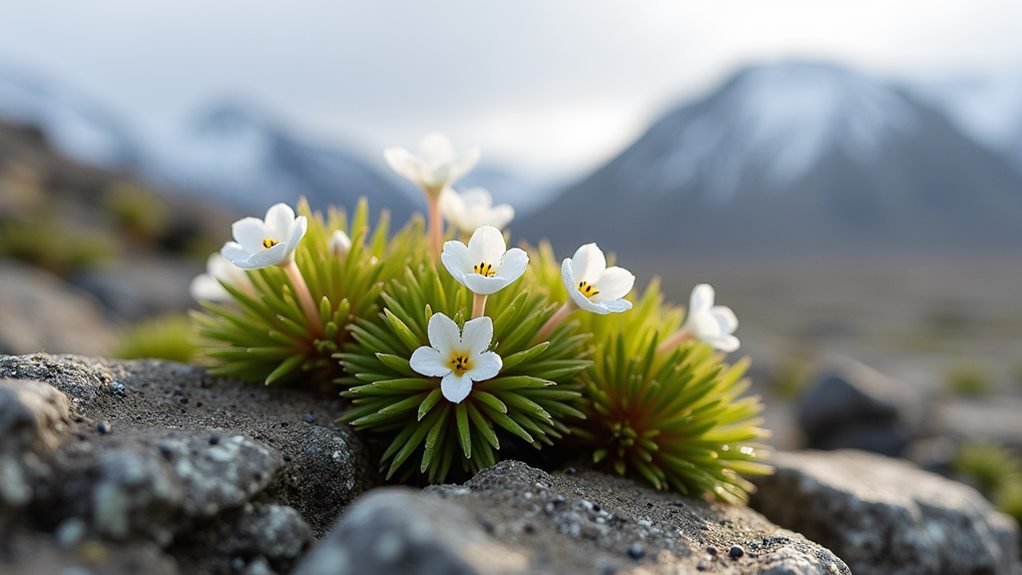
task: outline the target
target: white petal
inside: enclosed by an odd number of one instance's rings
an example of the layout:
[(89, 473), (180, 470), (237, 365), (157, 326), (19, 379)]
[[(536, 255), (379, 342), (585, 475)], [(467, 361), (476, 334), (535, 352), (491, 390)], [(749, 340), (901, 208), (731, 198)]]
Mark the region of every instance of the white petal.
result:
[(448, 358), (432, 347), (427, 346), (423, 346), (416, 349), (411, 356), (409, 363), (411, 368), (416, 372), (423, 375), (431, 377), (441, 377), (451, 373), (452, 369), (446, 362)]
[(190, 285), (190, 293), (193, 298), (198, 301), (229, 301), (231, 297), (224, 287), (212, 276), (208, 274), (200, 274), (193, 279)]
[(446, 188), (441, 192), (440, 201), (440, 209), (446, 220), (460, 229), (464, 216), (466, 207), (465, 202), (462, 196), (451, 188)]
[(423, 166), (422, 162), (407, 150), (402, 148), (394, 148), (384, 149), (384, 157), (387, 163), (395, 172), (409, 180), (419, 184), (423, 177)]
[(480, 151), (476, 148), (472, 148), (461, 156), (456, 162), (451, 165), (447, 177), (448, 184), (454, 183), (474, 168), (478, 162), (480, 157)]
[(467, 286), (465, 280), (466, 276), (472, 273), (472, 265), (469, 260), (468, 249), (464, 244), (458, 241), (446, 241), (441, 254), (441, 260), (444, 266), (453, 277), (460, 283)]
[(606, 309), (607, 313), (621, 313), (630, 310), (633, 305), (630, 301), (623, 299), (616, 300), (599, 303)]
[(443, 313), (435, 313), (430, 319), (428, 323), (427, 330), (428, 336), (431, 346), (442, 354), (447, 355), (453, 350), (458, 349), (461, 337), (459, 328), (455, 322)]
[(499, 291), (511, 283), (506, 278), (499, 276), (487, 277), (474, 273), (468, 273), (459, 282), (469, 288), (473, 293), (481, 295), (490, 295)]
[(433, 132), (424, 136), (420, 142), (419, 153), (419, 157), (428, 164), (430, 168), (435, 168), (453, 162), (454, 158), (454, 151), (453, 146), (448, 138), (445, 134), (438, 132)]
[(244, 248), (239, 244), (235, 242), (227, 242), (222, 248), (220, 253), (230, 262), (234, 265), (240, 267), (239, 262), (246, 261), (252, 252)]
[(299, 243), (307, 232), (308, 222), (305, 216), (299, 216), (292, 224), (290, 229), (288, 230), (287, 249), (288, 258), (292, 254), (297, 247)]
[(475, 231), (469, 240), (468, 247), (469, 256), (474, 265), (481, 262), (489, 263), (495, 266), (499, 263), (507, 248), (504, 238), (500, 231), (496, 228), (492, 226), (482, 226)]
[(740, 342), (737, 337), (730, 335), (726, 335), (706, 340), (706, 342), (717, 349), (728, 353), (736, 351), (740, 346)]
[(459, 376), (452, 372), (444, 376), (441, 381), (441, 390), (444, 397), (452, 403), (459, 403), (465, 399), (471, 391), (472, 387), (472, 380), (465, 374)]
[(525, 272), (529, 262), (529, 258), (526, 252), (518, 248), (512, 248), (505, 253), (500, 261), (497, 276), (505, 279), (508, 284), (512, 283), (521, 277)]
[(484, 352), (489, 348), (493, 335), (493, 326), (492, 319), (487, 316), (482, 316), (471, 320), (465, 323), (461, 338), (461, 348), (468, 351), (469, 355), (477, 355)]
[(266, 249), (256, 253), (250, 253), (246, 259), (242, 261), (233, 261), (234, 264), (240, 268), (250, 270), (263, 268), (278, 265), (288, 260), (290, 253), (288, 250), (288, 245), (284, 243), (280, 243), (270, 249)]
[(710, 309), (710, 312), (717, 322), (720, 327), (722, 333), (729, 334), (733, 333), (738, 328), (738, 320), (731, 308), (726, 306), (716, 306)]
[(329, 248), (334, 255), (341, 256), (346, 255), (350, 250), (352, 246), (352, 241), (348, 235), (342, 230), (335, 230), (332, 235), (329, 244)]
[(270, 207), (266, 213), (265, 220), (266, 227), (272, 238), (279, 241), (283, 241), (290, 236), (292, 225), (295, 221), (295, 212), (291, 207), (283, 203), (279, 203)]
[(252, 217), (247, 217), (233, 223), (232, 228), (232, 234), (235, 242), (249, 252), (256, 252), (264, 249), (263, 242), (269, 235), (269, 231), (262, 220)]
[(464, 374), (474, 381), (482, 381), (490, 379), (496, 376), (500, 371), (502, 367), (502, 360), (498, 354), (492, 351), (482, 353), (472, 358), (472, 369)]
[(475, 208), (489, 209), (493, 203), (492, 196), (487, 189), (480, 187), (472, 187), (459, 194), (465, 206), (469, 206)]
[(595, 285), (599, 292), (592, 299), (597, 302), (603, 302), (621, 299), (631, 291), (634, 285), (635, 278), (633, 274), (626, 269), (615, 266), (605, 270), (600, 276)]
[(512, 206), (508, 204), (501, 204), (491, 208), (489, 215), (489, 224), (501, 229), (507, 226), (514, 218), (515, 212)]
[(690, 299), (689, 314), (692, 314), (708, 310), (713, 306), (715, 295), (713, 287), (706, 283), (695, 286), (692, 291)]
[(686, 319), (685, 326), (699, 339), (706, 340), (723, 335), (720, 325), (709, 310), (697, 310), (696, 312), (689, 315)]
[(604, 254), (595, 243), (590, 243), (579, 247), (572, 258), (572, 265), (573, 277), (576, 284), (583, 281), (593, 284), (598, 281), (600, 276), (606, 268), (606, 260)]

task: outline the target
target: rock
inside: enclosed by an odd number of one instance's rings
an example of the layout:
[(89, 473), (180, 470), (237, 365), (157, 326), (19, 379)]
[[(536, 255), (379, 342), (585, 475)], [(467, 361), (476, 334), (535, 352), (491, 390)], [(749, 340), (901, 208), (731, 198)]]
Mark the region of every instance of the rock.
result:
[(184, 571), (221, 573), (244, 572), (288, 573), (313, 540), (311, 529), (293, 508), (279, 505), (247, 504), (242, 508), (226, 515), (219, 520), (176, 539), (172, 552), (178, 559)]
[(3, 279), (3, 287), (0, 291), (0, 354), (21, 354), (44, 350), (57, 353), (76, 353), (97, 355), (109, 352), (115, 341), (115, 328), (106, 319), (101, 308), (93, 298), (67, 284), (57, 277), (42, 271), (22, 265), (0, 260), (0, 275)]
[[(358, 500), (324, 539), (316, 545), (294, 571), (299, 575), (381, 574), (388, 573), (431, 574), (500, 574), (523, 573), (578, 574), (627, 572), (642, 573), (689, 573), (699, 569), (738, 574), (849, 574), (846, 565), (827, 549), (774, 525), (749, 508), (713, 503), (652, 490), (644, 485), (594, 471), (576, 470), (574, 474), (549, 474), (515, 461), (506, 461), (480, 473), (466, 484), (430, 487), (419, 493), (400, 488), (379, 489)], [(726, 554), (736, 544), (749, 551), (733, 559)]]
[(838, 553), (857, 575), (886, 574), (894, 575), (953, 574), (1013, 574), (1018, 567), (1018, 527), (1010, 518), (998, 512), (974, 489), (922, 470), (906, 462), (866, 453), (849, 451), (777, 453), (770, 462), (777, 468), (773, 476), (756, 479), (759, 489), (752, 501), (753, 507), (778, 524), (801, 533)]
[(918, 429), (922, 414), (920, 398), (907, 388), (862, 364), (846, 358), (835, 358), (819, 370), (819, 374), (798, 401), (796, 418), (810, 448), (824, 449), (857, 448), (894, 456), (901, 454)]
[[(0, 505), (0, 516), (17, 536), (72, 550), (81, 544), (108, 550), (109, 555), (148, 545), (167, 550), (163, 558), (196, 573), (288, 573), (315, 534), (324, 532), (341, 511), (373, 481), (362, 444), (350, 429), (329, 424), (341, 410), (340, 401), (293, 389), (279, 389), (211, 377), (201, 368), (160, 361), (120, 362), (40, 354), (28, 356), (0, 356), (0, 427), (5, 426), (0, 445), (37, 445), (40, 452), (22, 450), (7, 459), (0, 457), (0, 487), (13, 493), (18, 506)], [(6, 572), (11, 562), (0, 545), (0, 572)], [(307, 422), (307, 413), (317, 413), (317, 423)], [(15, 474), (4, 462), (16, 462)]]
[(1014, 397), (992, 397), (983, 399), (967, 400), (948, 400), (939, 404), (935, 410), (935, 415), (931, 420), (931, 433), (948, 437), (957, 442), (982, 442), (1009, 446), (1022, 452), (1022, 399)]

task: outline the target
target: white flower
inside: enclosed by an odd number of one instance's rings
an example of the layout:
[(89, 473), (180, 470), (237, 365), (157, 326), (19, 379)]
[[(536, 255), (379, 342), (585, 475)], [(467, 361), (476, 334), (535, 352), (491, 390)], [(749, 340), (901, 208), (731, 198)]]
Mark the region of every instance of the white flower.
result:
[(352, 246), (352, 242), (349, 236), (344, 231), (336, 230), (332, 235), (329, 244), (331, 252), (336, 256), (342, 256), (347, 254), (350, 250)]
[(607, 268), (605, 256), (595, 243), (582, 245), (571, 258), (562, 261), (562, 280), (572, 300), (579, 308), (602, 315), (614, 312), (623, 312), (631, 309), (632, 303), (622, 298), (631, 291), (634, 284), (635, 276), (625, 269), (616, 266)]
[(219, 253), (213, 253), (208, 258), (206, 272), (195, 277), (190, 286), (190, 292), (193, 298), (199, 301), (228, 301), (233, 298), (221, 284), (222, 282), (235, 287), (246, 289), (251, 287), (251, 281), (243, 270), (230, 262)]
[(738, 338), (731, 334), (738, 328), (738, 321), (732, 310), (725, 306), (714, 306), (715, 292), (713, 287), (707, 284), (699, 284), (692, 291), (686, 319), (683, 329), (687, 331), (694, 337), (711, 345), (717, 349), (726, 352), (736, 351), (740, 345)]
[(471, 232), (484, 225), (490, 225), (502, 230), (514, 217), (514, 208), (508, 204), (493, 205), (493, 199), (488, 190), (480, 187), (475, 187), (459, 193), (450, 188), (444, 190), (440, 199), (440, 208), (446, 220), (459, 230), (465, 233)]
[(429, 346), (422, 346), (415, 350), (410, 359), (410, 366), (416, 372), (429, 377), (441, 377), (441, 391), (444, 397), (454, 403), (461, 403), (471, 392), (473, 382), (486, 380), (495, 377), (502, 367), (502, 360), (497, 353), (488, 350), (493, 334), (492, 320), (485, 316), (466, 322), (462, 332), (453, 320), (441, 313), (436, 313), (429, 319), (428, 328)]
[(441, 259), (445, 267), (457, 281), (478, 295), (490, 295), (500, 290), (520, 278), (526, 270), (529, 260), (528, 255), (519, 248), (506, 249), (504, 237), (498, 229), (492, 226), (482, 226), (473, 233), (467, 246), (459, 241), (449, 241), (444, 244)]
[(264, 220), (248, 216), (234, 223), (231, 231), (235, 241), (226, 243), (220, 252), (233, 264), (243, 269), (257, 269), (277, 265), (284, 267), (293, 262), (293, 252), (307, 231), (307, 220), (303, 215), (296, 218), (293, 209), (282, 202), (271, 207), (267, 212)]
[(417, 155), (399, 147), (387, 148), (384, 152), (385, 159), (391, 168), (397, 173), (422, 187), (429, 194), (435, 197), (439, 195), (445, 187), (451, 186), (456, 181), (470, 171), (477, 163), (480, 155), (478, 149), (474, 148), (460, 155), (456, 154), (450, 141), (444, 134), (434, 132), (427, 135), (421, 140)]

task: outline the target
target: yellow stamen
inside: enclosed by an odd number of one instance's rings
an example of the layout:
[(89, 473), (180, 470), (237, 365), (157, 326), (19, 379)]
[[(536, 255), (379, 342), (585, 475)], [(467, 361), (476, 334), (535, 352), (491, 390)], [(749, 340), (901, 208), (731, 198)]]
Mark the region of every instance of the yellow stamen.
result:
[(278, 241), (271, 238), (267, 238), (263, 240), (262, 245), (263, 245), (265, 249), (269, 249), (275, 246), (279, 243)]
[(601, 292), (593, 285), (585, 281), (581, 281), (578, 285), (578, 289), (583, 295), (590, 299)]
[(463, 375), (467, 371), (471, 369), (471, 363), (468, 356), (455, 353), (452, 357), (449, 363), (455, 373), (459, 376)]
[(495, 270), (492, 264), (484, 262), (479, 263), (474, 265), (472, 270), (476, 273), (485, 277), (491, 277), (495, 276)]

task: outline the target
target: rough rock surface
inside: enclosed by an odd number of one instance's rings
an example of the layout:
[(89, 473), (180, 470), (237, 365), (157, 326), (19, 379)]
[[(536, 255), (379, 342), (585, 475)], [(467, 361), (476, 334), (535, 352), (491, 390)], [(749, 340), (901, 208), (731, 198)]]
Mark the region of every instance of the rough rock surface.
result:
[(810, 448), (825, 449), (856, 448), (894, 456), (902, 453), (918, 430), (922, 414), (920, 399), (909, 389), (863, 364), (847, 358), (833, 358), (819, 369), (819, 373), (798, 402), (796, 418)]
[[(844, 563), (829, 550), (774, 525), (749, 508), (719, 504), (656, 491), (638, 483), (589, 470), (550, 474), (518, 462), (504, 461), (460, 486), (429, 487), (421, 493), (399, 488), (377, 490), (356, 502), (327, 536), (317, 544), (296, 569), (298, 575), (385, 574), (498, 574), (521, 573), (553, 574), (670, 573), (707, 572), (711, 573), (793, 575), (850, 573)], [(741, 546), (741, 556), (730, 557), (732, 547)]]
[(114, 328), (105, 318), (101, 306), (87, 294), (70, 286), (51, 274), (26, 266), (7, 261), (0, 261), (0, 276), (3, 288), (0, 292), (0, 354), (20, 354), (44, 350), (52, 352), (97, 355), (109, 352), (115, 341)]
[(4, 479), (0, 493), (0, 528), (14, 532), (11, 546), (0, 546), (0, 572), (5, 572), (5, 561), (28, 573), (49, 573), (51, 564), (31, 562), (32, 549), (56, 545), (61, 566), (82, 565), (96, 572), (119, 572), (122, 559), (128, 567), (153, 563), (152, 573), (180, 567), (201, 573), (286, 573), (315, 535), (322, 532), (372, 480), (362, 444), (348, 428), (331, 425), (340, 410), (339, 401), (295, 391), (212, 378), (201, 368), (157, 361), (117, 362), (39, 354), (30, 356), (0, 356), (0, 474)]
[(857, 575), (1015, 574), (1019, 568), (1018, 527), (1010, 518), (999, 513), (974, 489), (917, 468), (909, 463), (858, 451), (815, 452), (776, 453), (770, 462), (778, 469), (773, 476), (758, 479), (759, 489), (752, 502), (753, 507), (778, 524), (797, 531), (831, 549), (843, 558)]

